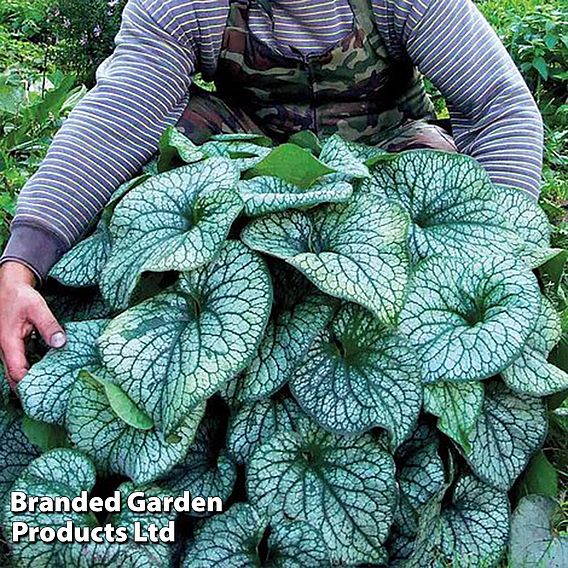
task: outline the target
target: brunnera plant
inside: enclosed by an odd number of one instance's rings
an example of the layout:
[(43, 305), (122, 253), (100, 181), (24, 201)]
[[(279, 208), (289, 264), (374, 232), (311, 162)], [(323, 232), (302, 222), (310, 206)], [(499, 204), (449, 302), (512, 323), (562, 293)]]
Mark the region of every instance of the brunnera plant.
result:
[[(182, 529), (176, 547), (119, 545), (111, 542), (67, 545), (38, 543), (12, 543), (10, 553), (18, 566), (57, 567), (64, 565), (145, 567), (389, 565), (396, 566), (496, 566), (506, 553), (510, 521), (509, 491), (543, 441), (548, 427), (545, 397), (568, 388), (568, 375), (546, 361), (560, 337), (560, 322), (552, 305), (541, 292), (533, 270), (558, 253), (549, 247), (550, 227), (538, 205), (516, 189), (495, 186), (473, 158), (424, 149), (391, 155), (333, 137), (322, 142), (307, 132), (278, 147), (258, 135), (221, 135), (197, 147), (173, 128), (165, 133), (159, 158), (140, 177), (118, 189), (93, 230), (54, 267), (50, 276), (60, 283), (51, 305), (68, 330), (68, 345), (40, 356), (17, 390), (21, 407), (3, 393), (0, 489), (4, 500), (12, 487), (32, 495), (73, 496), (85, 491), (143, 488), (153, 494), (220, 496), (226, 504), (223, 514), (178, 519)], [(13, 520), (57, 528), (68, 520), (63, 514), (12, 513), (6, 504), (0, 515), (8, 542)], [(107, 520), (77, 513), (72, 519), (78, 526), (127, 523), (133, 512)], [(144, 522), (167, 523), (170, 516), (144, 517)]]

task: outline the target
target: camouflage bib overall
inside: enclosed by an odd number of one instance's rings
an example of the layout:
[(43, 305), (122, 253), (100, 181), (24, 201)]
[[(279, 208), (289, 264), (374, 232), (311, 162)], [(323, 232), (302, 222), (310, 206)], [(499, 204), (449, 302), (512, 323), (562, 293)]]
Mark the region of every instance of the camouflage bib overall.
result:
[(200, 144), (214, 134), (234, 132), (254, 132), (266, 134), (278, 142), (284, 141), (294, 132), (310, 129), (320, 137), (338, 133), (350, 140), (380, 145), (392, 151), (413, 147), (432, 147), (454, 150), (453, 141), (442, 129), (426, 122), (434, 117), (433, 107), (425, 92), (421, 77), (408, 57), (396, 60), (389, 56), (384, 43), (376, 29), (370, 0), (350, 0), (354, 18), (352, 31), (337, 45), (319, 54), (304, 55), (292, 48), (287, 54), (269, 46), (250, 32), (248, 22), (249, 7), (254, 0), (231, 0), (228, 19), (215, 75), (205, 79), (214, 81), (217, 92), (211, 93), (192, 87), (189, 104), (177, 126), (195, 142)]

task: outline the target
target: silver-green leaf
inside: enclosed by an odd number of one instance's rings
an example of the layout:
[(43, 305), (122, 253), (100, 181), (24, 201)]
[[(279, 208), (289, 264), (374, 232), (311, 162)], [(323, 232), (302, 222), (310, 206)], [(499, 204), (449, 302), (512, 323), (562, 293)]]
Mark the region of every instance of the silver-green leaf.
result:
[(203, 266), (217, 255), (234, 221), (241, 211), (243, 204), (236, 191), (239, 173), (227, 159), (211, 159), (203, 162), (182, 167), (151, 178), (128, 193), (117, 206), (111, 223), (112, 247), (111, 254), (102, 274), (101, 289), (105, 298), (114, 309), (125, 308), (142, 272), (188, 271)]
[(219, 389), (232, 377), (243, 369), (253, 356), (266, 326), (272, 299), (271, 283), (264, 264), (258, 256), (238, 242), (227, 242), (214, 261), (203, 268), (184, 274), (172, 289), (139, 304), (113, 319), (98, 342), (103, 360), (117, 383), (135, 403), (145, 410), (153, 419), (157, 429), (168, 435), (178, 427), (189, 412)]
[(66, 422), (70, 437), (75, 446), (89, 456), (94, 462), (100, 472), (125, 475), (138, 484), (149, 483), (166, 474), (175, 466), (183, 460), (192, 441), (204, 411), (202, 406), (190, 413), (176, 433), (176, 438), (174, 442), (165, 441), (161, 435), (153, 429), (142, 430), (126, 423), (113, 411), (106, 394), (102, 382), (89, 373), (83, 373), (73, 386), (67, 408)]
[(242, 240), (253, 249), (283, 259), (300, 271), (325, 293), (346, 300), (361, 304), (383, 320), (393, 322), (402, 306), (408, 277), (409, 259), (406, 248), (408, 217), (398, 206), (391, 203), (379, 202), (373, 197), (361, 195), (342, 205), (329, 205), (304, 213), (296, 211), (272, 215), (252, 221), (244, 230), (241, 236)]
[(101, 362), (96, 342), (108, 322), (107, 320), (95, 320), (66, 324), (67, 343), (64, 347), (50, 350), (45, 357), (33, 366), (18, 386), (18, 392), (25, 412), (34, 419), (57, 424), (64, 425), (66, 409), (72, 386), (77, 379), (80, 371), (85, 370), (96, 372), (101, 368)]
[(547, 298), (543, 297), (541, 301), (541, 310), (535, 326), (519, 358), (514, 361), (512, 365), (502, 371), (501, 375), (506, 384), (514, 391), (535, 396), (545, 396), (568, 389), (568, 374), (554, 365), (548, 363), (547, 359), (550, 353), (560, 340), (562, 333), (560, 317), (555, 308)]
[(285, 385), (312, 345), (317, 336), (321, 333), (329, 322), (333, 314), (334, 306), (329, 297), (318, 294), (311, 294), (291, 308), (278, 311), (278, 306), (273, 309), (273, 315), (269, 323), (256, 355), (242, 377), (239, 394), (243, 400), (256, 400), (269, 396), (277, 391)]
[(532, 455), (541, 447), (547, 432), (547, 418), (545, 406), (542, 400), (525, 395), (512, 393), (502, 382), (491, 382), (486, 389), (483, 411), (469, 437), (469, 450), (465, 451), (465, 456), (475, 474), (480, 478), (499, 489), (508, 490), (527, 465)]
[(304, 418), (297, 425), (297, 432), (279, 432), (256, 449), (248, 465), (247, 490), (250, 501), (270, 516), (272, 523), (277, 524), (285, 519), (306, 521), (320, 531), (333, 561), (352, 565), (360, 563), (381, 563), (386, 559), (382, 545), (386, 539), (393, 517), (397, 494), (393, 458), (377, 444), (371, 435), (356, 437), (340, 437), (326, 432)]
[(308, 208), (325, 203), (341, 203), (347, 201), (353, 193), (353, 186), (346, 181), (322, 178), (308, 189), (304, 189), (276, 177), (264, 176), (258, 176), (248, 180), (244, 180), (239, 183), (238, 188), (239, 194), (244, 203), (246, 215), (256, 216), (279, 212), (289, 209), (297, 209)]
[(497, 374), (509, 366), (520, 355), (537, 320), (540, 309), (540, 291), (535, 277), (521, 261), (495, 256), (466, 258), (433, 257), (421, 262), (416, 269), (404, 307), (400, 315), (400, 332), (415, 344), (422, 362), (423, 381), (427, 383), (443, 381), (458, 382), (485, 379)]
[(420, 568), (425, 567), (442, 568), (452, 564), (461, 568), (497, 567), (505, 551), (509, 532), (509, 504), (506, 493), (494, 489), (472, 476), (465, 476), (458, 480), (443, 502), (441, 497), (435, 496), (423, 509), (417, 537), (412, 555), (404, 565), (410, 568)]
[(364, 309), (353, 304), (346, 304), (316, 341), (294, 373), (290, 383), (291, 390), (299, 404), (313, 419), (325, 429), (338, 434), (355, 434), (364, 432), (378, 426), (385, 428), (392, 434), (394, 446), (398, 445), (412, 431), (422, 405), (422, 388), (419, 363), (407, 341), (394, 335), (380, 322)]
[(371, 179), (363, 183), (362, 190), (371, 194), (376, 199), (394, 200), (408, 212), (412, 220), (409, 242), (413, 257), (418, 259), (438, 254), (451, 256), (475, 251), (511, 254), (519, 240), (518, 235), (502, 213), (496, 199), (497, 191), (483, 167), (472, 158), (465, 155), (428, 150), (415, 150), (382, 158), (373, 169)]
[[(330, 565), (326, 548), (321, 536), (314, 527), (305, 522), (285, 520), (275, 524), (269, 524), (267, 516), (260, 514), (252, 505), (239, 503), (234, 505), (225, 513), (209, 520), (198, 530), (193, 542), (189, 545), (182, 568), (202, 568), (206, 566), (213, 566), (237, 568), (250, 568), (254, 566), (262, 566), (268, 568), (319, 568)], [(268, 539), (264, 536), (270, 528)], [(266, 538), (266, 551), (263, 545)]]

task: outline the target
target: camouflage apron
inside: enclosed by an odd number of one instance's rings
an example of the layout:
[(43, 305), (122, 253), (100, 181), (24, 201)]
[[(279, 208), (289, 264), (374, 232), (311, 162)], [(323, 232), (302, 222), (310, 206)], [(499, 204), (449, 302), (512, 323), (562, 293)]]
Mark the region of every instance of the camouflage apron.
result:
[(194, 86), (191, 90), (189, 103), (177, 126), (197, 144), (218, 133), (253, 132), (265, 134), (278, 142), (284, 141), (295, 132), (308, 129), (323, 137), (338, 133), (350, 140), (379, 145), (390, 151), (412, 148), (427, 147), (455, 150), (452, 138), (441, 128), (426, 121), (434, 118), (433, 107), (424, 89), (422, 78), (408, 58), (394, 59), (388, 55), (385, 45), (376, 29), (370, 0), (349, 0), (355, 17), (352, 30), (338, 45), (318, 54), (304, 55), (292, 48), (287, 54), (267, 45), (249, 31), (248, 20), (249, 7), (254, 0), (231, 0), (228, 19), (215, 75), (205, 79), (215, 81), (216, 93), (210, 93)]

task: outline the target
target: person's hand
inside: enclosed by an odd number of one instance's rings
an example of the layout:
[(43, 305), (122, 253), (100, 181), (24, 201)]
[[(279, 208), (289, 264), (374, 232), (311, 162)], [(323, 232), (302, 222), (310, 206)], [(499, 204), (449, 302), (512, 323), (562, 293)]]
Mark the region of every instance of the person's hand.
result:
[(65, 345), (66, 341), (65, 332), (53, 315), (39, 292), (34, 289), (35, 277), (31, 270), (21, 263), (8, 261), (0, 266), (0, 355), (5, 365), (8, 381), (12, 390), (25, 375), (29, 368), (25, 353), (25, 340), (35, 328), (50, 347), (59, 348)]

